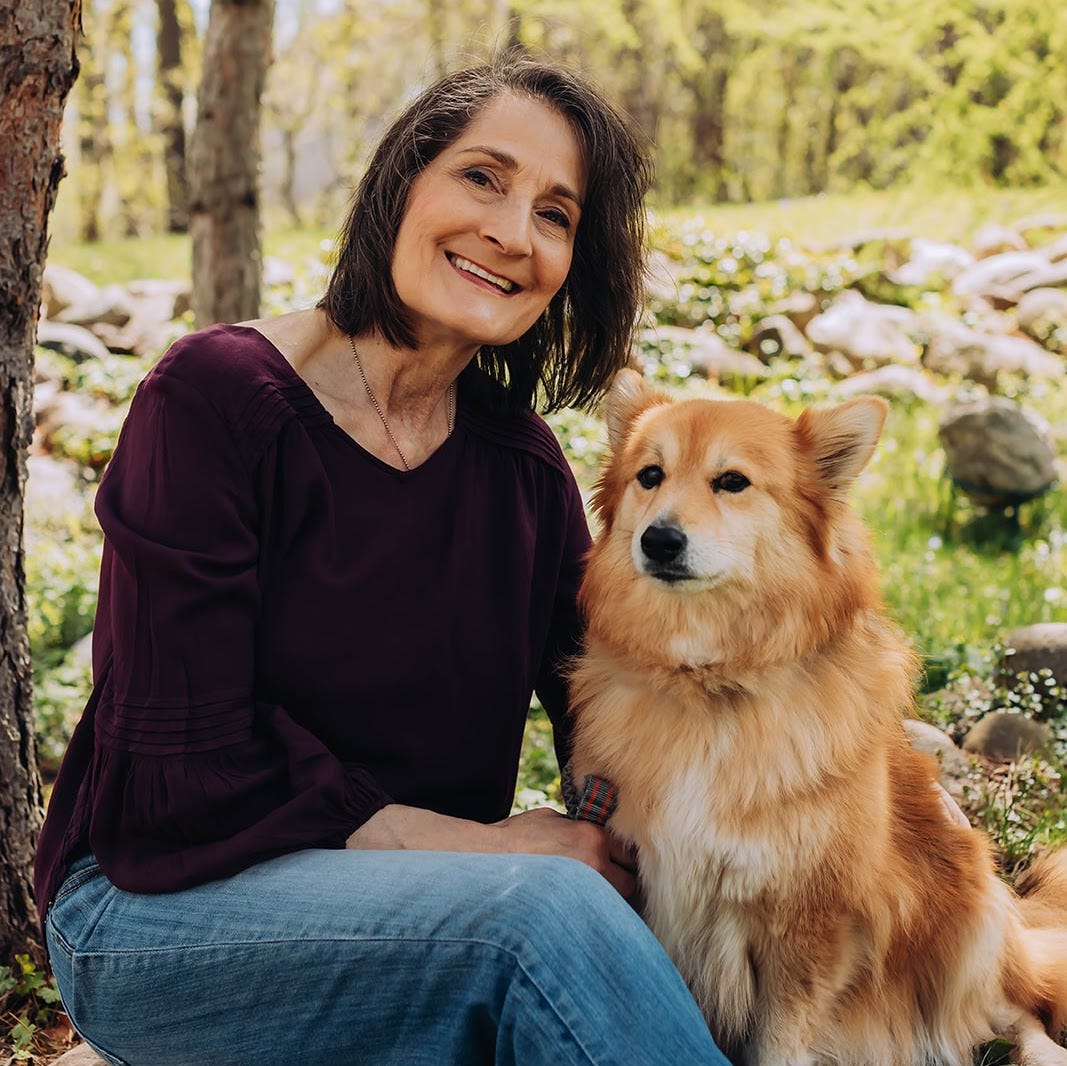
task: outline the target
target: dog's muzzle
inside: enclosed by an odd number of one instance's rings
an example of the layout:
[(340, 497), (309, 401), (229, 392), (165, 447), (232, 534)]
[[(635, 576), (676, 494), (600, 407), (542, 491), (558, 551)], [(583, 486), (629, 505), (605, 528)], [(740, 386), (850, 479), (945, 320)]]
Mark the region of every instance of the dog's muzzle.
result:
[(688, 540), (684, 532), (676, 524), (650, 525), (641, 535), (640, 544), (646, 573), (659, 580), (670, 582), (684, 580), (691, 576), (685, 561), (685, 556)]

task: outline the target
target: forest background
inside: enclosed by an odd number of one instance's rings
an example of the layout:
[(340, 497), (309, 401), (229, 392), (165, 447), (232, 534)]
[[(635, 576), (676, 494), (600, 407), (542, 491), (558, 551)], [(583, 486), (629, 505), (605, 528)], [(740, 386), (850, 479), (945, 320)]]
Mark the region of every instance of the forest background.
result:
[[(1060, 181), (1067, 175), (1067, 9), (1044, 0), (937, 0), (914, 6), (871, 0), (752, 0), (743, 4), (695, 0), (277, 0), (271, 60), (263, 103), (263, 201), (269, 223), (334, 226), (372, 144), (400, 103), (436, 74), (510, 43), (524, 45), (586, 70), (631, 114), (657, 148), (658, 181), (654, 205), (706, 200), (743, 202), (918, 183), (943, 187), (1029, 187)], [(187, 226), (186, 134), (193, 124), (208, 0), (88, 0), (80, 76), (71, 96), (64, 142), (70, 177), (62, 186), (52, 228), (56, 242), (148, 234)]]

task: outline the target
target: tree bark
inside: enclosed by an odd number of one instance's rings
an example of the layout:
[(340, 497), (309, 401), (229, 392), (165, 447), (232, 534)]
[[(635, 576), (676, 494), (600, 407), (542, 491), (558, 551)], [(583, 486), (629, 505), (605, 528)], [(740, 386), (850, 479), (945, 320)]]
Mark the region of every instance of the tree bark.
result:
[(0, 961), (7, 961), (15, 950), (40, 954), (36, 910), (32, 896), (32, 860), (41, 820), (41, 791), (37, 768), (26, 613), (22, 507), (26, 474), (26, 455), (32, 429), (32, 367), (49, 217), (65, 167), (59, 144), (64, 103), (78, 73), (75, 43), (81, 16), (81, 0), (0, 0), (0, 143), (6, 147), (0, 155), (0, 643), (0, 861)]
[(188, 189), (186, 174), (186, 138), (183, 114), (185, 87), (182, 60), (182, 25), (178, 15), (177, 0), (157, 0), (158, 19), (157, 50), (158, 54), (157, 111), (157, 128), (162, 140), (168, 201), (167, 228), (170, 233), (187, 233), (189, 228)]
[(262, 264), (259, 203), (261, 99), (269, 58), (274, 0), (213, 0), (203, 54), (203, 72), (198, 95), (198, 122), (190, 145), (189, 170), (194, 315), (198, 328), (217, 322), (235, 322), (259, 316)]

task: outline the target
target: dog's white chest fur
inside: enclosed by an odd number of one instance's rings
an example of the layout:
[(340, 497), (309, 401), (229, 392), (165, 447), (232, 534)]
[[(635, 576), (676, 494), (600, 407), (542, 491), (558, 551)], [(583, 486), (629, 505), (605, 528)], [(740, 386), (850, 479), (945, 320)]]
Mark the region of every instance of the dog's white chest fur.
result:
[[(745, 1032), (757, 1007), (757, 976), (754, 958), (762, 952), (770, 931), (754, 918), (758, 912), (765, 921), (776, 897), (788, 894), (790, 884), (823, 858), (830, 841), (826, 824), (806, 817), (803, 804), (795, 815), (787, 810), (769, 823), (757, 812), (750, 816), (729, 807), (731, 801), (698, 760), (674, 773), (656, 800), (645, 839), (639, 839), (645, 917), (650, 927), (667, 949), (718, 1029), (735, 1034)], [(783, 846), (782, 820), (788, 821), (788, 847)]]

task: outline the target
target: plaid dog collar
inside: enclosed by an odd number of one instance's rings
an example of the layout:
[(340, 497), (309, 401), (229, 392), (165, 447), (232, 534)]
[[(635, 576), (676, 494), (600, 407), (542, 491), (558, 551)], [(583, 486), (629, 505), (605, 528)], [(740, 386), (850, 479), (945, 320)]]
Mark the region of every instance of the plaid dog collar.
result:
[(568, 817), (574, 820), (585, 820), (604, 826), (614, 811), (617, 804), (618, 790), (613, 784), (605, 779), (593, 774), (586, 774), (580, 793), (572, 779), (569, 764), (561, 775), (561, 790), (566, 807)]

